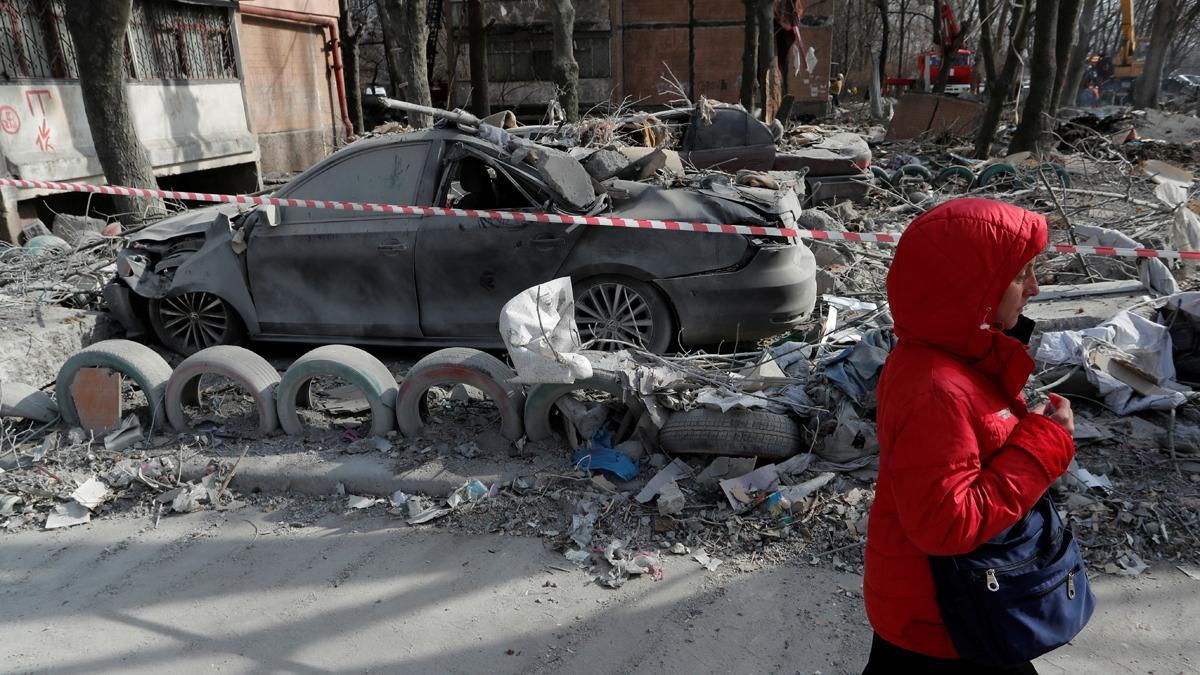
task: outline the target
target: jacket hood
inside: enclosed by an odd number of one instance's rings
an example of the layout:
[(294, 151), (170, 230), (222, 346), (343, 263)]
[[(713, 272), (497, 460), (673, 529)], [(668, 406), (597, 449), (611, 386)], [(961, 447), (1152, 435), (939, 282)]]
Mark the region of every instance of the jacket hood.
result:
[(1011, 395), (1017, 394), (1033, 365), (1020, 342), (1003, 334), (1003, 328), (996, 323), (996, 311), (1007, 286), (1027, 263), (1048, 245), (1048, 227), (1044, 217), (1011, 205), (987, 199), (959, 199), (941, 204), (913, 221), (901, 237), (887, 280), (888, 297), (896, 333), (900, 340), (925, 344), (962, 357), (1001, 381)]

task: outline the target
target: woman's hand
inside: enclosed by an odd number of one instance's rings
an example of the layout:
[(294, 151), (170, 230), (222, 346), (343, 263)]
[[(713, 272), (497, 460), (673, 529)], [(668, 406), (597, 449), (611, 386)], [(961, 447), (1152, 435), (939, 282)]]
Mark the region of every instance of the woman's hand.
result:
[[(1075, 429), (1073, 415), (1070, 402), (1063, 397), (1056, 394), (1049, 393), (1050, 405), (1053, 406), (1052, 411), (1048, 416), (1051, 420), (1057, 423), (1073, 437)], [(1046, 415), (1047, 406), (1046, 402), (1033, 406), (1030, 410), (1031, 413)]]

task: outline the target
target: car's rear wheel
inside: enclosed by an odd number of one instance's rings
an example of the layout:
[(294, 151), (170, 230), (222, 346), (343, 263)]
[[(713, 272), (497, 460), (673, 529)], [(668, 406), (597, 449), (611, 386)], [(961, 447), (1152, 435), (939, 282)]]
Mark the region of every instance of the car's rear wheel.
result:
[(665, 353), (671, 347), (674, 336), (674, 323), (670, 307), (660, 292), (644, 282), (618, 277), (598, 277), (582, 283), (575, 291), (575, 316), (584, 344), (592, 343), (589, 348), (605, 351), (616, 351), (633, 345), (654, 353)]
[(238, 345), (245, 339), (245, 327), (239, 315), (227, 302), (215, 295), (205, 292), (187, 292), (175, 296), (152, 299), (149, 303), (149, 317), (152, 328), (163, 345), (179, 353), (189, 356), (205, 348), (221, 345)]

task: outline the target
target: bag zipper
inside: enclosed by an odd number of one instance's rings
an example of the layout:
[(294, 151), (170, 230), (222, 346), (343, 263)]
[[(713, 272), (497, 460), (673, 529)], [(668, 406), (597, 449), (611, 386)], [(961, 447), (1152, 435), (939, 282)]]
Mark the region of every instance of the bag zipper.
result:
[[(1027, 565), (1035, 561), (1042, 554), (1036, 554), (1026, 559), (1018, 562), (1003, 566), (985, 569), (985, 577), (988, 590), (994, 592), (999, 590), (999, 586), (997, 576), (998, 573), (1004, 573)], [(1053, 540), (1050, 549), (1057, 549), (1061, 542), (1061, 535)]]
[[(1066, 583), (1068, 599), (1073, 600), (1076, 596), (1077, 592), (1074, 577), (1081, 569), (1077, 566), (1069, 571), (1066, 577), (1051, 587), (1031, 597), (1042, 597), (1056, 590)], [(987, 587), (989, 591), (994, 592), (998, 591), (1000, 587), (994, 571), (996, 570), (990, 569), (986, 571)]]

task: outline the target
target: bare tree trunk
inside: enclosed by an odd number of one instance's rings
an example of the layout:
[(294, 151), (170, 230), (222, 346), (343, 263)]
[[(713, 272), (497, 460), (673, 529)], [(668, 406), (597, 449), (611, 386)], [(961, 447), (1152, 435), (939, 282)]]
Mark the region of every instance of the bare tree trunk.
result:
[(1182, 8), (1181, 0), (1158, 0), (1154, 10), (1151, 38), (1142, 75), (1135, 83), (1133, 102), (1136, 107), (1147, 108), (1157, 107), (1158, 97), (1161, 87), (1166, 54), (1175, 35)]
[(758, 17), (757, 21), (758, 35), (757, 79), (763, 119), (768, 121), (773, 118), (776, 106), (772, 106), (773, 99), (778, 99), (778, 89), (773, 80), (773, 70), (775, 66), (774, 19), (773, 14), (774, 0), (759, 0), (757, 7)]
[(897, 77), (904, 77), (908, 66), (906, 62), (906, 57), (905, 40), (907, 32), (908, 18), (908, 0), (901, 0), (900, 6), (899, 41), (899, 52), (897, 56)]
[(744, 44), (740, 98), (742, 106), (748, 111), (752, 111), (754, 107), (755, 84), (757, 80), (758, 25), (756, 6), (758, 0), (742, 0), (745, 9), (744, 32)]
[(1069, 58), (1069, 62), (1058, 100), (1058, 106), (1070, 106), (1075, 105), (1087, 68), (1087, 60), (1090, 53), (1094, 34), (1096, 13), (1098, 0), (1085, 0), (1079, 22), (1078, 38)]
[(359, 68), (359, 44), (361, 32), (355, 29), (349, 0), (340, 0), (339, 17), (339, 29), (343, 68), (343, 75), (346, 94), (348, 111), (355, 134), (363, 134), (364, 128), (362, 102), (362, 91)]
[(877, 69), (879, 79), (885, 77), (889, 47), (889, 39), (888, 0), (876, 0), (876, 5), (878, 9), (882, 25), (881, 38), (881, 46), (877, 61)]
[(572, 122), (579, 119), (579, 66), (574, 56), (573, 39), (575, 16), (574, 0), (551, 0), (553, 40), (553, 78), (558, 90), (559, 102), (563, 109), (566, 120)]
[[(65, 7), (65, 19), (75, 46), (82, 97), (95, 152), (109, 184), (154, 189), (157, 185), (150, 160), (137, 135), (125, 88), (125, 61), (123, 45), (131, 14), (132, 0), (115, 0), (97, 4), (90, 0), (67, 0)], [(150, 211), (165, 212), (162, 201), (156, 198), (133, 198), (113, 196), (122, 223), (131, 224), (142, 222)]]
[[(427, 53), (426, 46), (428, 38), (427, 13), (427, 0), (377, 0), (381, 23), (388, 26), (383, 32), (385, 48), (391, 55), (390, 63), (394, 69), (393, 78), (404, 91), (403, 97), (397, 92), (397, 98), (428, 107), (432, 105), (427, 69)], [(409, 122), (413, 127), (424, 128), (432, 125), (432, 116), (421, 113), (408, 113)]]
[(1062, 92), (1065, 85), (1071, 59), (1076, 44), (1080, 39), (1079, 33), (1080, 13), (1084, 0), (1059, 0), (1059, 7), (1055, 43), (1055, 72), (1051, 95), (1047, 105), (1047, 111), (1052, 120), (1056, 116)]
[(979, 0), (978, 9), (980, 24), (980, 49), (984, 63), (986, 80), (988, 90), (992, 87), (997, 77), (995, 61), (992, 7), (990, 0)]
[(405, 81), (400, 70), (399, 64), (393, 56), (390, 46), (394, 44), (397, 38), (391, 34), (393, 30), (387, 9), (384, 5), (385, 0), (376, 0), (375, 5), (376, 7), (381, 39), (384, 45), (382, 50), (385, 58), (389, 84), (387, 95), (394, 98), (400, 97), (405, 85)]
[(1031, 13), (1027, 3), (1013, 7), (1014, 16), (1008, 52), (1003, 68), (994, 87), (990, 87), (988, 105), (977, 133), (974, 150), (974, 157), (985, 160), (989, 155), (991, 146), (1006, 102), (1011, 91), (1021, 63), (1021, 55), (1027, 38)]
[(1046, 126), (1044, 114), (1049, 107), (1055, 79), (1055, 44), (1059, 14), (1059, 0), (1039, 0), (1036, 9), (1034, 42), (1031, 50), (1029, 67), (1031, 72), (1030, 89), (1020, 121), (1008, 148), (1008, 153), (1037, 150)]
[(487, 53), (487, 37), (480, 0), (467, 0), (468, 35), (469, 45), (469, 61), (471, 88), (471, 106), (474, 113), (481, 118), (491, 114)]

